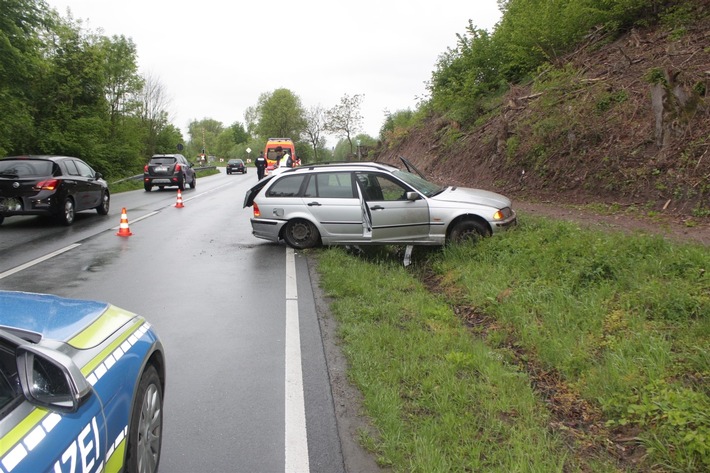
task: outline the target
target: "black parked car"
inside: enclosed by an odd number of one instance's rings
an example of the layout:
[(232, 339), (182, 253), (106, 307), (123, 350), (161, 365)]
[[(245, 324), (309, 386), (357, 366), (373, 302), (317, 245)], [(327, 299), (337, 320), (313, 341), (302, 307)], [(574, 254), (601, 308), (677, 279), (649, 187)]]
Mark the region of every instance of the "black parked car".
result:
[(160, 154), (152, 156), (149, 162), (144, 168), (144, 185), (145, 191), (150, 192), (153, 186), (158, 186), (161, 190), (167, 186), (177, 186), (180, 190), (184, 190), (188, 184), (193, 190), (196, 186), (197, 176), (192, 164), (181, 154)]
[(101, 215), (107, 215), (109, 211), (110, 197), (108, 186), (100, 173), (94, 171), (87, 163), (75, 157), (59, 156), (17, 156), (0, 159), (0, 225), (8, 216), (21, 215), (45, 215), (55, 217), (61, 224), (70, 225), (74, 222), (76, 212), (94, 209)]
[(245, 174), (247, 173), (247, 169), (243, 160), (239, 159), (230, 159), (227, 164), (226, 169), (226, 174), (231, 174), (237, 172)]

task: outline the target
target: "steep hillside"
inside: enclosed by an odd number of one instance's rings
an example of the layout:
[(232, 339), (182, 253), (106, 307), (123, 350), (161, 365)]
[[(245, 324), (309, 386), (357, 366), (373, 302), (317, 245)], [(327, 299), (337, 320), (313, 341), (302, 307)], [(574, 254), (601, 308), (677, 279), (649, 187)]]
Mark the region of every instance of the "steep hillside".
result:
[(710, 222), (710, 22), (706, 14), (710, 2), (701, 2), (698, 11), (689, 13), (695, 18), (683, 27), (664, 25), (646, 29), (635, 29), (619, 38), (611, 38), (599, 32), (592, 33), (578, 50), (544, 70), (529, 84), (515, 86), (492, 104), (488, 114), (473, 125), (459, 124), (441, 117), (431, 117), (398, 142), (385, 142), (375, 154), (375, 160), (394, 163), (400, 155), (408, 158), (434, 180), (472, 187), (481, 187), (505, 193), (517, 201), (544, 201), (562, 204), (607, 204), (622, 209), (631, 207), (646, 215), (673, 215), (683, 220), (687, 226), (706, 225)]

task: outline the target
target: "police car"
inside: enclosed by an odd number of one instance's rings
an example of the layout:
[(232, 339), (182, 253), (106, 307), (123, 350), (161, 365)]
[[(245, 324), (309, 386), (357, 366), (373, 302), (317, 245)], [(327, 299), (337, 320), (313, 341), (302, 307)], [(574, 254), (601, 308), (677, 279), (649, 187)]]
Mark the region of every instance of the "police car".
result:
[(142, 317), (107, 303), (63, 298), (51, 295), (0, 290), (0, 473), (41, 472), (65, 473), (116, 472), (154, 473), (159, 465), (162, 435), (165, 364), (162, 344), (149, 323)]

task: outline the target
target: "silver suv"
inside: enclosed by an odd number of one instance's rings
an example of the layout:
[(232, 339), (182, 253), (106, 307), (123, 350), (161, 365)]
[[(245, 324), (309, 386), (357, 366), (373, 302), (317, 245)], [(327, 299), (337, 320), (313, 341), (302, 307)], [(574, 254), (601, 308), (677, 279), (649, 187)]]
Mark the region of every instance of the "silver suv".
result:
[(320, 245), (354, 245), (379, 244), (435, 245), (492, 235), (508, 228), (516, 223), (516, 216), (507, 197), (489, 191), (457, 187), (442, 187), (427, 181), (407, 160), (402, 159), (407, 171), (389, 165), (369, 162), (359, 162), (304, 166), (293, 168), (275, 176), (269, 176), (247, 191), (243, 207), (253, 207), (252, 230), (254, 236), (276, 242), (283, 240), (291, 247), (301, 249)]

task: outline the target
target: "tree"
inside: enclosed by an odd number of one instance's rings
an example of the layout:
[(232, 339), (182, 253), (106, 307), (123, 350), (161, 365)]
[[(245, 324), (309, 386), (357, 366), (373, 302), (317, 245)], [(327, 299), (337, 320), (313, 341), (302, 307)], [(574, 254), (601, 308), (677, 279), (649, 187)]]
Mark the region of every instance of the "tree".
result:
[(99, 43), (104, 55), (105, 98), (109, 104), (109, 113), (113, 134), (120, 118), (136, 110), (139, 106), (138, 99), (143, 88), (144, 79), (138, 74), (137, 53), (135, 44), (130, 40), (122, 36), (114, 36), (110, 39), (105, 37), (100, 38)]
[[(163, 86), (159, 80), (151, 75), (144, 76), (142, 91), (140, 93), (140, 104), (137, 112), (139, 117), (142, 122), (145, 135), (144, 152), (143, 154), (147, 157), (160, 152), (159, 149), (164, 147), (164, 143), (159, 143), (163, 138), (161, 135), (168, 125), (169, 121), (167, 110), (169, 100), (166, 94)], [(172, 143), (173, 147), (178, 143)]]
[(216, 120), (208, 118), (205, 118), (199, 121), (193, 120), (188, 127), (188, 132), (190, 136), (190, 142), (188, 148), (188, 153), (194, 155), (200, 154), (204, 151), (208, 156), (214, 154), (217, 150), (218, 137), (224, 131), (224, 127), (222, 123)]
[(318, 163), (318, 150), (324, 147), (325, 143), (325, 138), (321, 135), (325, 130), (325, 111), (319, 104), (311, 107), (306, 111), (305, 118), (305, 133), (314, 152), (313, 160)]
[(233, 142), (238, 145), (244, 143), (245, 143), (249, 140), (250, 136), (241, 123), (237, 121), (232, 124), (229, 128), (231, 132)]
[(40, 37), (50, 22), (50, 18), (46, 13), (46, 4), (31, 0), (19, 0), (7, 1), (3, 0), (0, 15), (0, 98), (0, 155), (17, 154), (30, 152), (34, 142), (33, 101), (36, 95), (37, 78), (42, 76), (45, 62), (42, 58)]
[(265, 140), (270, 137), (287, 137), (297, 141), (300, 137), (306, 126), (303, 109), (300, 98), (287, 89), (278, 89), (273, 92), (262, 94), (255, 109), (249, 112), (256, 125), (255, 130), (257, 135)]
[(348, 141), (350, 148), (350, 154), (353, 155), (353, 145), (352, 138), (362, 126), (362, 116), (360, 112), (360, 106), (364, 96), (360, 94), (356, 94), (351, 97), (346, 94), (341, 98), (341, 102), (326, 112), (326, 130), (334, 134), (339, 137), (344, 138)]

